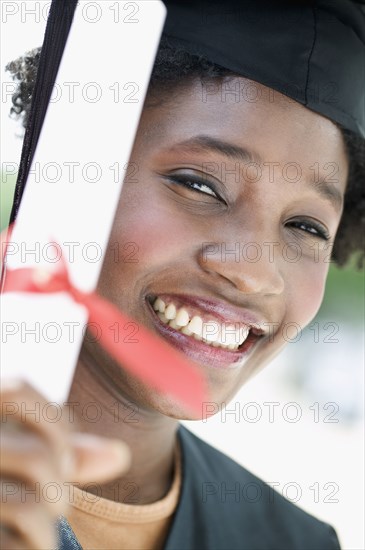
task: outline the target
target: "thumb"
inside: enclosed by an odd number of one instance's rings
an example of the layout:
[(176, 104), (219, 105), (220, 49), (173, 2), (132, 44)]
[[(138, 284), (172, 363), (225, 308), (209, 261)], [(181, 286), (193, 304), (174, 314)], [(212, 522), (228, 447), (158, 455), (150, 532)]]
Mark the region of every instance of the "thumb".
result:
[(64, 468), (65, 476), (68, 481), (83, 483), (90, 482), (102, 482), (111, 480), (125, 473), (129, 470), (131, 462), (131, 453), (128, 446), (122, 441), (115, 439), (111, 439), (89, 434), (79, 433), (74, 433), (70, 435), (70, 441), (71, 453), (66, 455)]

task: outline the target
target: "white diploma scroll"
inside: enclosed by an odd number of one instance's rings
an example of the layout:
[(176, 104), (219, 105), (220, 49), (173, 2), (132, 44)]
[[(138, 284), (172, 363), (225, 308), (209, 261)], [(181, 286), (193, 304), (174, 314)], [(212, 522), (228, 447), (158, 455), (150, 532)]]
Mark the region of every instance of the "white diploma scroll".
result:
[[(130, 2), (103, 1), (99, 2), (80, 1), (77, 6), (55, 85), (31, 168), (6, 257), (7, 274), (13, 268), (38, 267), (49, 271), (57, 267), (60, 253), (66, 261), (72, 283), (84, 292), (93, 291), (96, 287), (126, 171), (166, 13), (165, 5), (158, 0)], [(10, 292), (1, 295), (1, 378), (19, 377), (29, 382), (49, 400), (62, 404), (67, 398), (87, 323), (87, 313), (84, 307), (76, 304), (67, 293), (33, 294)]]

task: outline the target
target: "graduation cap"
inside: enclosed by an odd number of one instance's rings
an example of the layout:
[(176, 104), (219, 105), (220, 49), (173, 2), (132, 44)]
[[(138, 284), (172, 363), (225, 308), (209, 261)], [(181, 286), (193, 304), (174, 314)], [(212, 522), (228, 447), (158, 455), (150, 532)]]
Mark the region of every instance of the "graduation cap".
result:
[(164, 33), (170, 37), (171, 44), (192, 54), (199, 55), (238, 74), (265, 85), (286, 95), (359, 135), (365, 138), (365, 0), (278, 0), (204, 1), (165, 0), (168, 10)]
[[(365, 137), (365, 7), (363, 2), (352, 0), (328, 0), (304, 1), (274, 0), (210, 1), (166, 0), (167, 16), (163, 31), (173, 45), (194, 55), (199, 55), (238, 74), (283, 93), (358, 135)], [(24, 142), (10, 221), (16, 220), (24, 191), (31, 185), (29, 171), (39, 157), (44, 162), (54, 156), (55, 148), (67, 151), (68, 139), (74, 144), (74, 130), (67, 125), (83, 128), (84, 134), (94, 132), (94, 141), (99, 139), (101, 118), (97, 118), (93, 128), (84, 128), (78, 107), (65, 104), (63, 113), (55, 104), (49, 105), (56, 76), (60, 74), (65, 78), (90, 65), (90, 49), (93, 41), (98, 43), (98, 54), (105, 60), (118, 60), (118, 65), (126, 61), (122, 51), (128, 51), (135, 68), (140, 66), (142, 72), (129, 78), (143, 83), (141, 87), (145, 94), (153, 59), (152, 53), (156, 50), (163, 17), (156, 7), (160, 2), (134, 2), (139, 11), (135, 34), (128, 34), (131, 25), (101, 27), (97, 34), (85, 34), (85, 40), (75, 39), (83, 22), (79, 16), (85, 2), (73, 0), (52, 0)], [(32, 223), (50, 207), (51, 196), (47, 194), (47, 186), (42, 191), (32, 184), (32, 194), (44, 199), (41, 207), (28, 194), (15, 228), (19, 232), (17, 239), (26, 234)], [(126, 138), (122, 151), (128, 159), (140, 112), (137, 107), (129, 123), (123, 120), (123, 130), (118, 139)], [(121, 188), (111, 190), (106, 181), (102, 197), (113, 196), (108, 208), (108, 217), (99, 222), (106, 227), (102, 239), (105, 246), (112, 219), (113, 206)], [(70, 223), (79, 211), (86, 226), (88, 215), (82, 194), (75, 192), (72, 211), (67, 214)], [(86, 159), (79, 143), (74, 146), (74, 157)], [(87, 280), (90, 288), (96, 285), (98, 269)], [(106, 14), (111, 8), (111, 2), (105, 1), (98, 5)], [(49, 231), (53, 231), (53, 218), (47, 215), (44, 223), (49, 224)], [(76, 66), (73, 73), (68, 71), (73, 54)], [(114, 117), (128, 115), (126, 110), (115, 110)], [(84, 280), (77, 271), (73, 274), (82, 287)], [(66, 193), (74, 193), (68, 182), (63, 183)], [(59, 124), (62, 139), (58, 138), (54, 126)], [(119, 137), (115, 134), (110, 134), (110, 143)], [(75, 362), (75, 355), (69, 354), (69, 363)], [(96, 64), (91, 67), (95, 74), (99, 70)], [(131, 71), (131, 65), (126, 64), (123, 69)], [(65, 237), (62, 229), (58, 235)]]

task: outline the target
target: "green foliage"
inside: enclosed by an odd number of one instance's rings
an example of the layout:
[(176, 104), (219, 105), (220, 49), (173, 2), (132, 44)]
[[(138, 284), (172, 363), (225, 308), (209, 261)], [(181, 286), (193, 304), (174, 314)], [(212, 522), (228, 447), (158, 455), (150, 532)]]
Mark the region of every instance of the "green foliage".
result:
[(2, 231), (7, 227), (8, 223), (13, 200), (14, 191), (16, 182), (16, 176), (5, 175), (1, 174), (0, 197), (0, 231)]
[(365, 283), (364, 270), (360, 270), (356, 269), (356, 260), (354, 257), (346, 268), (338, 268), (334, 265), (331, 265), (326, 284), (326, 289), (324, 299), (318, 315), (319, 317), (334, 318), (341, 318), (344, 322), (345, 320), (354, 323), (364, 323)]

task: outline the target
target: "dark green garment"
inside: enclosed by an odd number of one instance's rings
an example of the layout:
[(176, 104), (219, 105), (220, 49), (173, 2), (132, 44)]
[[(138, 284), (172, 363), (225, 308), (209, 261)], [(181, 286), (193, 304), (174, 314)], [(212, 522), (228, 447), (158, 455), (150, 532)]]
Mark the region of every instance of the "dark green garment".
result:
[[(177, 433), (181, 443), (182, 457), (182, 488), (177, 508), (163, 550), (333, 550), (341, 548), (333, 527), (314, 518), (284, 498), (263, 482), (225, 455), (203, 441), (181, 425)], [(81, 547), (66, 520), (62, 518), (59, 523), (60, 542), (59, 550), (81, 550)]]

